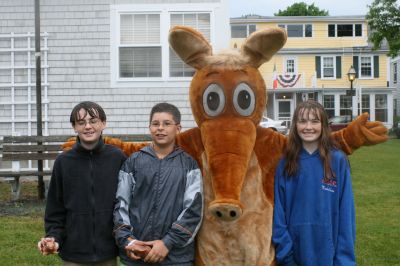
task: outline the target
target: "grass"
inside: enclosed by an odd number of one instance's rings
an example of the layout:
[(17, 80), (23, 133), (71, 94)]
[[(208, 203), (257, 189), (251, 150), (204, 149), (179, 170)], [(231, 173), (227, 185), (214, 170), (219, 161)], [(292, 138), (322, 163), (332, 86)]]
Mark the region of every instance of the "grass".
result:
[(352, 169), (353, 190), (354, 190), (356, 205), (356, 252), (358, 265), (400, 265), (400, 252), (398, 248), (400, 240), (400, 228), (399, 224), (400, 210), (400, 139), (393, 139), (383, 144), (371, 147), (364, 147), (357, 151), (349, 157)]
[[(364, 266), (383, 266), (400, 265), (400, 252), (398, 247), (400, 242), (400, 227), (399, 223), (400, 211), (400, 139), (392, 139), (387, 142), (376, 146), (362, 148), (349, 157), (352, 169), (353, 186), (356, 204), (357, 233), (356, 246), (357, 265)], [(22, 184), (21, 200), (17, 202), (10, 202), (10, 185), (0, 181), (0, 265), (59, 265), (60, 261), (57, 256), (41, 256), (36, 248), (36, 243), (42, 236), (44, 232), (43, 225), (44, 202), (36, 200), (36, 183), (30, 182)]]

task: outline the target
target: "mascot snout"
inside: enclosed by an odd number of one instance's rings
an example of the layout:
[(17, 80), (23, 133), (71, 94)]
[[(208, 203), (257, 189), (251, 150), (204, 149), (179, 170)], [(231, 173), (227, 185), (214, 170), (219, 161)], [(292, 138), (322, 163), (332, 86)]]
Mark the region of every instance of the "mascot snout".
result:
[(256, 128), (254, 124), (250, 119), (242, 118), (222, 118), (205, 121), (201, 126), (201, 130), (205, 152), (210, 168), (209, 167), (214, 195), (214, 200), (210, 202), (208, 208), (212, 216), (219, 220), (228, 221), (233, 221), (239, 218), (242, 214), (244, 205), (240, 202), (240, 195), (251, 154), (255, 143), (256, 135)]

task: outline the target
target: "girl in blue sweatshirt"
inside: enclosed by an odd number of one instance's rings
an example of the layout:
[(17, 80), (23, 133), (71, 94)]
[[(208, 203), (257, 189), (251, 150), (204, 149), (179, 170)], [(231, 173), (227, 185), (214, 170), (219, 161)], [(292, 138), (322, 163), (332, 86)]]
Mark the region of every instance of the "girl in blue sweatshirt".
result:
[(275, 178), (275, 202), (273, 224), (273, 240), (276, 250), (276, 258), (279, 265), (327, 266), (332, 265), (356, 265), (354, 248), (355, 240), (355, 211), (349, 164), (345, 155), (336, 148), (330, 135), (327, 116), (321, 104), (314, 101), (307, 101), (299, 104), (295, 111), (284, 158), (280, 161)]

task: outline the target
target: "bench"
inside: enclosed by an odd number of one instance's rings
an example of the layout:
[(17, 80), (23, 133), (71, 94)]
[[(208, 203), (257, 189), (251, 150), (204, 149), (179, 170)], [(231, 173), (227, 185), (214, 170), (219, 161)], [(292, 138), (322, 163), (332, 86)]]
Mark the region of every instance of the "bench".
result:
[[(11, 162), (11, 169), (3, 170), (0, 169), (0, 176), (6, 181), (10, 182), (11, 186), (11, 200), (18, 200), (20, 196), (21, 185), (20, 184), (20, 177), (38, 177), (39, 187), (44, 185), (44, 196), (47, 195), (48, 182), (51, 175), (52, 164), (57, 156), (62, 152), (61, 145), (74, 136), (66, 135), (60, 135), (56, 136), (4, 136), (2, 143), (2, 165), (6, 162)], [(124, 135), (107, 135), (107, 136), (120, 139), (124, 141), (150, 141), (150, 135), (128, 134)], [(47, 164), (45, 168), (43, 168), (43, 162), (47, 160)], [(35, 163), (31, 161), (37, 161), (36, 166), (31, 166)], [(39, 198), (42, 198), (40, 192), (39, 193)]]

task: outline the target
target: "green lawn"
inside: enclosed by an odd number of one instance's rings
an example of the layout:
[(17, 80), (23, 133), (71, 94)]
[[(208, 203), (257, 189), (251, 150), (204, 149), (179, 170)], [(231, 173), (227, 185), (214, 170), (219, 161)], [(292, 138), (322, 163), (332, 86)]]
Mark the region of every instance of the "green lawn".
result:
[(356, 246), (356, 250), (358, 265), (400, 265), (400, 251), (399, 247), (400, 239), (400, 139), (393, 139), (383, 144), (371, 147), (366, 147), (362, 148), (349, 157), (352, 170), (352, 176), (356, 205), (356, 223), (357, 227)]
[[(371, 147), (365, 147), (357, 151), (349, 157), (351, 162), (354, 191), (355, 195), (357, 220), (357, 237), (356, 241), (357, 265), (366, 266), (375, 266), (400, 265), (400, 140), (394, 138), (386, 143)], [(0, 183), (0, 265), (55, 265), (59, 264), (58, 256), (41, 256), (36, 249), (36, 243), (43, 234), (43, 203), (36, 200), (36, 186), (32, 183), (24, 183), (22, 190), (22, 200), (18, 202), (10, 202), (10, 186), (6, 183)]]

